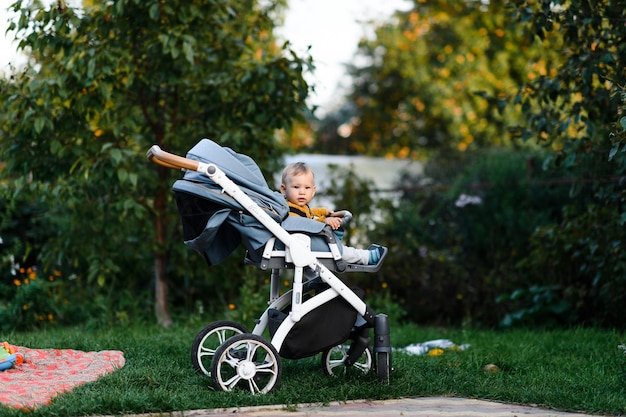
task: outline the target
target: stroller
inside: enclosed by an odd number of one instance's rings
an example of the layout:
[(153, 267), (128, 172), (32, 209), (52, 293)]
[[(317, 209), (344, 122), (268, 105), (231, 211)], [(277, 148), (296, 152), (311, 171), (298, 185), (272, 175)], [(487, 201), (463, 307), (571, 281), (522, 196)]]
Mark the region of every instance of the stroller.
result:
[[(231, 391), (238, 387), (246, 389), (255, 394), (266, 394), (279, 385), (282, 370), (281, 359), (300, 359), (322, 353), (322, 369), (326, 374), (335, 376), (352, 368), (364, 373), (375, 369), (379, 381), (389, 384), (392, 356), (388, 315), (375, 313), (364, 303), (362, 290), (349, 288), (334, 273), (379, 271), (386, 252), (376, 265), (346, 264), (341, 257), (342, 246), (330, 227), (315, 220), (288, 215), (289, 209), (282, 194), (270, 189), (256, 163), (249, 157), (222, 146), (208, 139), (202, 139), (183, 157), (166, 152), (154, 144), (147, 153), (148, 159), (160, 165), (185, 171), (184, 177), (174, 182), (173, 189), (182, 223), (185, 244), (202, 254), (209, 265), (220, 263), (242, 243), (246, 249), (245, 263), (271, 272), (268, 307), (256, 321), (251, 332), (238, 322), (223, 320), (210, 323), (197, 334), (191, 348), (191, 362), (196, 371), (210, 377), (218, 390)], [(292, 288), (280, 296), (280, 272), (287, 269), (293, 270)], [(351, 216), (349, 212), (340, 212), (346, 222)], [(374, 328), (373, 350), (369, 333)]]

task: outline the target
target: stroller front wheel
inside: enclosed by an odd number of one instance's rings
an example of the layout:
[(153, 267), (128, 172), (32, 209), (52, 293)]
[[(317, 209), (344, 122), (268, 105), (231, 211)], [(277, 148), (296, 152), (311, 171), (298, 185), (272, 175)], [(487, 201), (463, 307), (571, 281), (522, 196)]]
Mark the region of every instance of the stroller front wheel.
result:
[(389, 352), (375, 352), (376, 360), (376, 367), (378, 380), (384, 384), (389, 384), (390, 382), (391, 360), (391, 356)]
[(191, 360), (193, 368), (196, 372), (209, 376), (211, 364), (213, 357), (217, 348), (228, 339), (233, 336), (239, 334), (243, 334), (248, 332), (246, 328), (237, 322), (226, 320), (221, 320), (212, 323), (203, 328), (194, 339), (191, 350)]
[(280, 356), (273, 345), (260, 336), (248, 333), (233, 336), (224, 342), (215, 352), (211, 366), (211, 377), (216, 388), (225, 391), (231, 391), (238, 387), (249, 390), (253, 394), (265, 394), (277, 387), (280, 380), (282, 369)]

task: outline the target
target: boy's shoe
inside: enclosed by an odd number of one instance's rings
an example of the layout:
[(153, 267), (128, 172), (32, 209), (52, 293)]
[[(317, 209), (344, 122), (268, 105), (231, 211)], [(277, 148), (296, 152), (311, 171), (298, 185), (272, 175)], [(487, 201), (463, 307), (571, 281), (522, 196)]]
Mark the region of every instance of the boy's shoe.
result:
[(368, 265), (381, 265), (388, 252), (388, 248), (377, 244), (373, 244), (368, 247), (368, 249), (370, 252), (370, 257)]

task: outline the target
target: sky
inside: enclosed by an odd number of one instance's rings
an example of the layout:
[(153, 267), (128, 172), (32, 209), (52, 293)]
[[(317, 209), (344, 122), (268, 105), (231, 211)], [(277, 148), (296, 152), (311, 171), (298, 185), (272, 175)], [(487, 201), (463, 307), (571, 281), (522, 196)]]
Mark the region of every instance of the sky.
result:
[(413, 2), (405, 0), (289, 0), (289, 9), (285, 18), (284, 26), (276, 31), (278, 35), (291, 42), (296, 52), (303, 52), (310, 45), (310, 52), (316, 66), (315, 73), (311, 76), (307, 76), (307, 82), (315, 84), (316, 94), (312, 97), (311, 104), (319, 105), (322, 113), (331, 110), (334, 104), (338, 104), (341, 94), (349, 84), (349, 80), (346, 76), (345, 65), (351, 61), (360, 38), (364, 36), (372, 37), (373, 30), (367, 31), (362, 22), (373, 20), (379, 22), (385, 21), (397, 10), (408, 10)]
[[(380, 22), (387, 20), (395, 10), (405, 10), (411, 7), (412, 1), (406, 0), (288, 0), (289, 8), (286, 14), (284, 25), (276, 30), (276, 34), (284, 40), (288, 40), (296, 52), (303, 55), (309, 45), (316, 68), (314, 74), (307, 76), (307, 81), (315, 85), (316, 93), (311, 97), (310, 104), (319, 106), (318, 114), (323, 115), (337, 105), (342, 94), (350, 83), (345, 74), (345, 64), (350, 62), (355, 52), (359, 39), (363, 36), (371, 37), (372, 33), (367, 31), (361, 22), (372, 20)], [(6, 9), (11, 2), (3, 0), (0, 9), (0, 72), (8, 70), (8, 62), (21, 62), (15, 51), (16, 47), (12, 34), (5, 36), (10, 16)]]

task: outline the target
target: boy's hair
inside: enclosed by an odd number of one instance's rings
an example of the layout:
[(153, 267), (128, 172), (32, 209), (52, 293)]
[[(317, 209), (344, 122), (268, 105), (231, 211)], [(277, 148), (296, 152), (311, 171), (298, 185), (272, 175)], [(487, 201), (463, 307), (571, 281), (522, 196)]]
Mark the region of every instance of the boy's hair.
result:
[(314, 172), (306, 163), (302, 162), (295, 162), (291, 163), (285, 167), (282, 173), (282, 179), (281, 177), (282, 184), (287, 184), (287, 179), (294, 176), (303, 174), (310, 173), (314, 176)]

